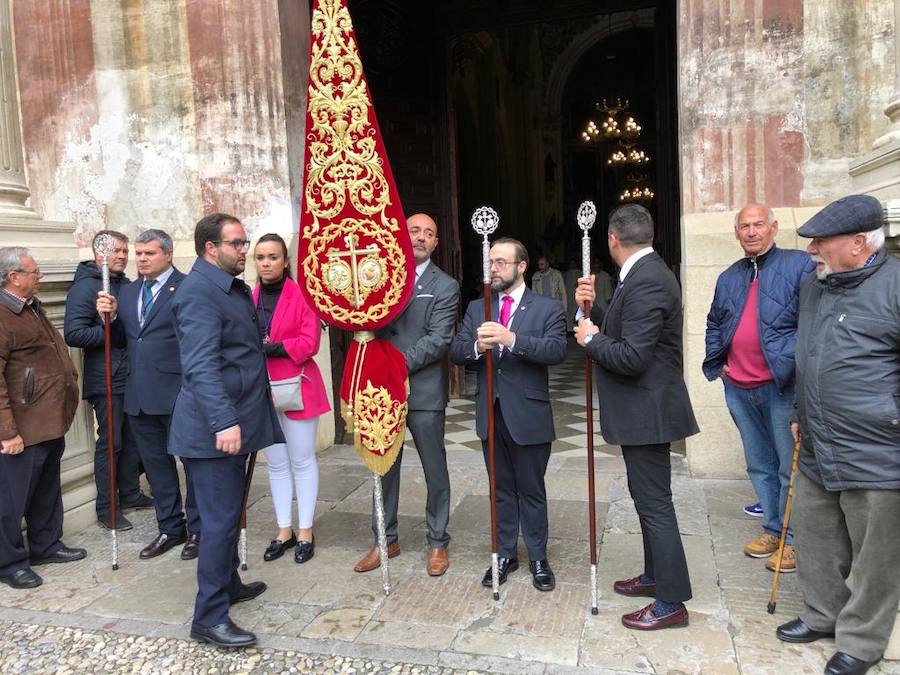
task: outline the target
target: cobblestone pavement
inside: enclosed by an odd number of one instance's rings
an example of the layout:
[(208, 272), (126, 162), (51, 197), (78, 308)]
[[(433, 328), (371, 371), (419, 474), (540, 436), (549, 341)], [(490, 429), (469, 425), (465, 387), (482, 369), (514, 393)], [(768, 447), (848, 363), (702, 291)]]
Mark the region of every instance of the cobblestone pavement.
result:
[[(694, 588), (688, 628), (646, 633), (622, 628), (619, 617), (647, 601), (613, 594), (612, 581), (639, 573), (642, 562), (640, 527), (628, 493), (624, 464), (617, 448), (598, 444), (595, 470), (599, 548), (599, 616), (589, 612), (586, 458), (577, 436), (585, 430), (584, 411), (579, 407), (580, 363), (556, 368), (551, 377), (557, 435), (547, 472), (550, 526), (548, 556), (557, 576), (557, 590), (544, 594), (533, 589), (527, 568), (510, 575), (497, 603), (479, 581), (489, 562), (488, 486), (479, 445), (473, 439), (472, 402), (454, 399), (448, 410), (448, 463), (451, 476), (450, 569), (442, 578), (425, 574), (424, 477), (413, 446), (403, 454), (399, 525), (402, 554), (390, 561), (392, 592), (384, 596), (379, 572), (356, 574), (351, 567), (373, 542), (370, 521), (372, 479), (350, 447), (338, 445), (321, 454), (315, 558), (299, 566), (291, 555), (266, 563), (261, 556), (275, 529), (264, 463), (258, 469), (251, 492), (248, 516), (249, 570), (241, 574), (246, 581), (264, 580), (269, 588), (260, 598), (232, 608), (233, 621), (260, 636), (259, 649), (229, 654), (188, 639), (195, 587), (195, 563), (180, 561), (177, 550), (147, 562), (138, 559), (139, 550), (157, 534), (152, 510), (129, 514), (135, 529), (119, 534), (120, 570), (111, 571), (109, 534), (95, 527), (65, 536), (67, 545), (87, 547), (87, 560), (38, 568), (45, 585), (20, 592), (0, 585), (0, 673), (223, 673), (227, 672), (398, 673), (625, 673), (794, 675), (820, 673), (835, 647), (831, 639), (807, 645), (787, 645), (774, 638), (775, 626), (796, 616), (801, 604), (794, 574), (783, 575), (776, 614), (765, 612), (771, 576), (763, 562), (743, 556), (743, 544), (759, 533), (759, 521), (743, 515), (742, 506), (754, 501), (749, 481), (701, 480), (690, 477), (683, 457), (673, 453), (673, 494)], [(900, 663), (891, 661), (869, 671), (876, 675), (900, 675)]]

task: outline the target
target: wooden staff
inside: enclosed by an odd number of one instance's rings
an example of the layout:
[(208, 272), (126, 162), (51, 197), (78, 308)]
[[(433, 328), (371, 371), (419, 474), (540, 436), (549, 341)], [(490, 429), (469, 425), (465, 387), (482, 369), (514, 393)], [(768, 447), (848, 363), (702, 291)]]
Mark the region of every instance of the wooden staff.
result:
[(776, 601), (787, 533), (790, 521), (792, 508), (792, 502), (794, 491), (794, 480), (798, 467), (800, 444), (799, 439), (795, 444), (790, 475), (783, 522), (779, 543), (776, 562), (767, 609), (769, 614), (774, 614), (776, 606)]
[(247, 571), (247, 538), (246, 534), (247, 524), (247, 507), (249, 499), (249, 494), (257, 456), (257, 451), (250, 452), (250, 457), (245, 477), (242, 498), (240, 526), (238, 539), (239, 549), (240, 567), (242, 571)]
[[(486, 385), (488, 464), (491, 533), (491, 571), (493, 599), (499, 601), (499, 570), (496, 504), (495, 437), (494, 399), (493, 390), (493, 348), (485, 352)], [(500, 218), (492, 208), (485, 206), (479, 208), (474, 212), (471, 220), (473, 229), (483, 236), (482, 247), (483, 269), (483, 298), (485, 323), (492, 321), (490, 259), (490, 244), (488, 236), (496, 230)]]
[[(587, 445), (588, 500), (591, 598), (591, 615), (598, 615), (597, 548), (595, 502), (594, 448), (592, 361), (585, 349), (584, 372)], [(591, 259), (590, 239), (589, 232), (596, 220), (596, 207), (591, 201), (585, 201), (580, 206), (577, 213), (577, 222), (583, 232), (582, 241), (582, 277), (588, 277), (591, 273), (590, 265)], [(591, 303), (586, 300), (581, 308), (585, 319), (590, 320)]]
[[(112, 544), (112, 570), (118, 570), (117, 515), (118, 517), (116, 481), (115, 434), (113, 414), (111, 348), (111, 315), (108, 311), (103, 314), (104, 328), (105, 390), (106, 397), (107, 433), (108, 489), (110, 528)], [(108, 260), (109, 255), (114, 251), (116, 242), (111, 235), (104, 234), (97, 237), (94, 243), (94, 251), (101, 257), (102, 285), (104, 293), (110, 293), (110, 278)]]

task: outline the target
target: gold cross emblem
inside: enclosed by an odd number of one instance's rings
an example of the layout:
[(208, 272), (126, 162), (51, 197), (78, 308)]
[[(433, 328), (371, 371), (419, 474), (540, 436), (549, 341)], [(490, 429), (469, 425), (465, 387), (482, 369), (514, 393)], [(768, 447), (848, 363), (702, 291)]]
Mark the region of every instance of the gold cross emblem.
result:
[(347, 250), (330, 249), (326, 254), (329, 260), (324, 267), (325, 285), (332, 291), (345, 297), (354, 308), (360, 308), (369, 294), (382, 286), (386, 278), (387, 272), (385, 262), (379, 258), (380, 249), (375, 243), (363, 248), (359, 248), (359, 237), (355, 234), (351, 233), (343, 237)]

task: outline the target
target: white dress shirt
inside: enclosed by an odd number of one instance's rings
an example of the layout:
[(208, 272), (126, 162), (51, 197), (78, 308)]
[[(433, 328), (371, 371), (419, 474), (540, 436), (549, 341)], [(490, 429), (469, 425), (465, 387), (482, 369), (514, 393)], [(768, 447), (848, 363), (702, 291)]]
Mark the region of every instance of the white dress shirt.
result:
[(138, 295), (137, 315), (140, 323), (144, 323), (139, 320), (142, 316), (143, 304), (143, 284), (149, 281), (154, 281), (156, 282), (151, 290), (155, 304), (155, 302), (161, 290), (172, 274), (174, 267), (170, 267), (153, 280), (143, 279), (141, 291)]
[[(513, 298), (510, 308), (509, 322), (511, 326), (513, 317), (520, 304), (526, 288), (525, 284), (523, 283), (508, 293), (504, 292), (498, 293), (498, 302), (499, 306), (498, 313), (498, 323), (501, 310), (502, 312), (503, 302), (503, 298), (508, 296)], [(482, 352), (478, 352), (477, 339), (474, 346), (476, 360), (482, 356)], [(511, 350), (515, 347), (515, 336), (513, 333), (513, 344), (508, 348)], [(499, 346), (501, 354), (505, 348), (502, 344)]]

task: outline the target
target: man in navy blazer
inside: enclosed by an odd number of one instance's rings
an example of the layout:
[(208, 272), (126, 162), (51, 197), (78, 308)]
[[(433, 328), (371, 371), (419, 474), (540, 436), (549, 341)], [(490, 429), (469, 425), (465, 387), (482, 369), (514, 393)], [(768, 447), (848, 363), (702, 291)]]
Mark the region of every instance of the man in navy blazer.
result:
[(181, 386), (181, 367), (172, 309), (172, 298), (185, 276), (172, 266), (173, 242), (169, 235), (160, 230), (150, 229), (138, 235), (134, 242), (136, 264), (141, 278), (123, 287), (119, 295), (119, 303), (112, 294), (100, 293), (97, 302), (98, 313), (110, 312), (115, 318), (112, 324), (113, 340), (117, 346), (126, 348), (130, 376), (125, 381), (124, 410), (131, 435), (136, 441), (145, 472), (153, 492), (159, 533), (140, 553), (140, 559), (148, 559), (161, 555), (177, 545), (185, 544), (180, 557), (186, 560), (196, 558), (199, 551), (200, 522), (189, 479), (186, 502), (188, 518), (186, 523), (175, 459), (168, 452), (168, 436), (175, 400)]
[(176, 399), (169, 439), (169, 453), (182, 457), (193, 488), (199, 512), (202, 532), (197, 572), (198, 588), (190, 637), (222, 647), (245, 647), (257, 643), (255, 635), (236, 626), (229, 617), (229, 605), (256, 597), (267, 589), (262, 581), (244, 585), (238, 573), (239, 562), (237, 545), (247, 454), (284, 440), (272, 402), (256, 313), (248, 286), (236, 277), (244, 271), (249, 244), (246, 233), (238, 218), (217, 212), (201, 219), (195, 227), (195, 249), (198, 257), (189, 275), (183, 280), (172, 302), (182, 369), (182, 387)]
[[(632, 629), (649, 630), (688, 625), (689, 617), (684, 604), (693, 594), (671, 493), (670, 443), (699, 432), (683, 377), (682, 333), (683, 317), (680, 288), (674, 275), (653, 248), (654, 226), (651, 214), (641, 205), (629, 204), (615, 208), (609, 216), (608, 244), (611, 257), (620, 267), (616, 288), (608, 306), (594, 304), (589, 319), (580, 319), (575, 336), (595, 365), (601, 433), (608, 443), (621, 445), (628, 485), (640, 521), (644, 551), (644, 573), (630, 579), (615, 581), (614, 590), (622, 595), (655, 597), (655, 602), (622, 617), (622, 624)], [(594, 302), (594, 286), (591, 277), (582, 277), (576, 290), (575, 303)]]
[[(555, 578), (547, 560), (548, 518), (544, 477), (555, 435), (548, 383), (548, 366), (561, 363), (566, 356), (566, 325), (563, 307), (555, 300), (534, 293), (524, 285), (524, 273), (528, 265), (528, 253), (520, 241), (503, 237), (493, 243), (490, 253), (493, 321), (484, 322), (484, 299), (474, 300), (468, 306), (463, 325), (451, 348), (450, 359), (458, 365), (476, 362), (478, 366), (478, 391), (476, 397), (476, 430), (487, 459), (487, 405), (494, 406), (496, 491), (499, 566), (498, 581), (504, 583), (508, 574), (518, 569), (517, 544), (520, 527), (529, 556), (534, 588), (550, 592), (555, 586)], [(494, 402), (486, 401), (486, 370), (483, 355), (488, 349), (494, 352)], [(483, 586), (493, 586), (490, 567), (482, 579)]]

